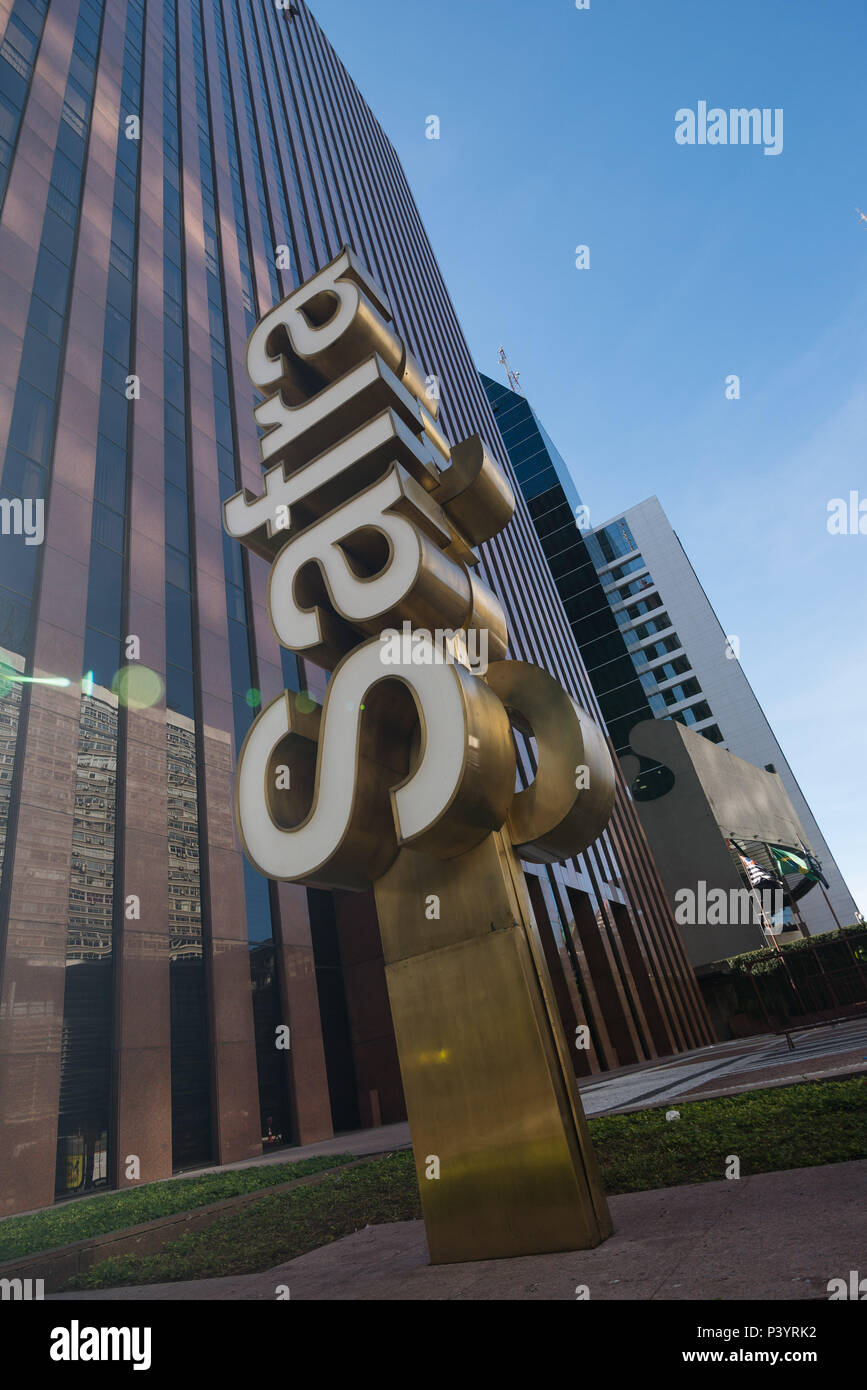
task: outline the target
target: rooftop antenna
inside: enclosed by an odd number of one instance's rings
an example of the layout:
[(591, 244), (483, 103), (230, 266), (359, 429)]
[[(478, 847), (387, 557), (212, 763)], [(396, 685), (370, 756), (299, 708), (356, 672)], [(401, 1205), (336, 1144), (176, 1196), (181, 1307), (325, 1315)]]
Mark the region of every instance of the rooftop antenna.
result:
[(523, 395), (519, 382), (519, 377), (520, 373), (513, 371), (509, 363), (504, 347), (501, 345), (499, 349), (498, 361), (505, 367), (510, 387), (515, 392)]

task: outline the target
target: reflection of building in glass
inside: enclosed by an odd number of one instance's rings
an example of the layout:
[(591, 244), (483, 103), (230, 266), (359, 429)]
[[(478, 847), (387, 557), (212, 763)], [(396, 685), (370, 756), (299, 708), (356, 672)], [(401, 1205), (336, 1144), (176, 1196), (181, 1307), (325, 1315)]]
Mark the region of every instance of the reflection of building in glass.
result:
[[(23, 47), (0, 46), (9, 178), (0, 182), (0, 249), (16, 284), (4, 307), (5, 351), (0, 360), (3, 493), (46, 500), (44, 544), (27, 548), (12, 534), (0, 542), (0, 643), (29, 675), (66, 675), (68, 689), (31, 685), (10, 697), (19, 711), (0, 908), (7, 930), (0, 1006), (7, 1011), (7, 1085), (0, 1089), (0, 1165), (7, 1176), (2, 1213), (51, 1202), (58, 1166), (60, 1191), (131, 1183), (123, 1159), (137, 1154), (144, 1182), (196, 1164), (235, 1162), (261, 1153), (263, 1140), (299, 1144), (405, 1115), (373, 896), (266, 883), (244, 860), (233, 821), (233, 772), (238, 749), (257, 711), (286, 688), (324, 698), (325, 672), (279, 648), (266, 616), (267, 565), (223, 534), (221, 503), (242, 488), (263, 488), (252, 391), (243, 367), (246, 337), (263, 313), (350, 245), (381, 285), (411, 353), (442, 382), (444, 432), (455, 441), (479, 431), (506, 467), (503, 445), (396, 154), (302, 0), (290, 12), (249, 0), (131, 0), (119, 7), (102, 0), (12, 0), (10, 22)], [(709, 1041), (708, 1022), (630, 800), (621, 793), (609, 828), (581, 859), (527, 873), (567, 1032), (587, 1021), (592, 1045), (573, 1060), (584, 1073)], [(595, 715), (599, 710), (521, 499), (513, 525), (483, 549), (483, 572), (507, 609), (513, 654), (544, 666)], [(111, 695), (120, 668), (138, 662), (159, 676), (165, 699), (144, 710)], [(123, 115), (140, 111), (145, 140), (125, 139)], [(127, 397), (128, 376), (140, 377), (141, 395)], [(534, 774), (522, 747), (522, 778)]]
[(210, 1153), (210, 1077), (207, 1042), (207, 1018), (200, 876), (195, 730), (193, 721), (173, 712), (166, 723), (166, 759), (168, 827), (168, 907), (171, 1017), (172, 1118), (172, 1147), (174, 1166), (179, 1167), (207, 1161)]
[(94, 686), (91, 694), (81, 695), (76, 766), (69, 891), (58, 1132), (57, 1194), (83, 1190), (106, 1182), (110, 1100), (113, 916), (114, 907), (118, 700), (109, 690)]
[(169, 885), (169, 930), (182, 936), (201, 937), (201, 895), (199, 873), (198, 809), (194, 725), (182, 716), (173, 715), (166, 727), (167, 749)]
[(12, 788), (12, 782), (20, 716), (22, 687), (19, 682), (4, 678), (4, 668), (11, 674), (24, 672), (24, 657), (0, 647), (0, 875), (3, 867)]
[(285, 1052), (291, 1045), (291, 1035), (282, 1037), (282, 1047), (277, 1046), (281, 1021), (275, 950), (271, 943), (251, 947), (250, 961), (252, 988), (253, 1017), (257, 1054), (260, 1058), (259, 1091), (263, 1143), (272, 1148), (291, 1136), (292, 1119), (286, 1102), (285, 1083)]
[(111, 951), (114, 888), (115, 820), (115, 798), (117, 767), (117, 700), (109, 692), (95, 689), (93, 694), (82, 696), (79, 732), (69, 897), (70, 901), (67, 960), (102, 958)]

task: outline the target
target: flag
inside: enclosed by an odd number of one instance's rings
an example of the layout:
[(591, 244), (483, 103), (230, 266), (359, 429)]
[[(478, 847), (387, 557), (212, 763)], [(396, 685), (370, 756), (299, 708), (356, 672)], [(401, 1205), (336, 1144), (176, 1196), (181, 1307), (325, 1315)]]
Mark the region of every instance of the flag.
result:
[(752, 859), (745, 855), (742, 851), (738, 850), (738, 855), (744, 867), (745, 872), (752, 888), (760, 891), (764, 889), (777, 889), (783, 886), (779, 878), (769, 871), (761, 867)]
[(791, 850), (770, 845), (769, 848), (782, 874), (791, 874), (797, 872), (814, 880), (818, 876), (813, 871), (805, 858)]
[(821, 870), (821, 865), (819, 861), (809, 853), (805, 851), (805, 856), (811, 871), (812, 876), (825, 888), (829, 890), (829, 885)]

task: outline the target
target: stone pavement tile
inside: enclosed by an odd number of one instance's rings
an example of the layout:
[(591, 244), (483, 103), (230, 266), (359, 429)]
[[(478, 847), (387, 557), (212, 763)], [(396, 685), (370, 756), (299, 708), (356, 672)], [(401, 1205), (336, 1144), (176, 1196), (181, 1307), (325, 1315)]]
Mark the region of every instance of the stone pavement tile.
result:
[[(727, 1090), (746, 1086), (767, 1087), (768, 1083), (785, 1080), (796, 1081), (801, 1078), (808, 1079), (817, 1074), (829, 1075), (867, 1071), (862, 1048), (848, 1052), (798, 1059), (794, 1053), (790, 1062), (771, 1065), (766, 1068), (756, 1068), (746, 1071), (733, 1071), (726, 1074), (724, 1083)], [(719, 1088), (721, 1083), (718, 1079), (701, 1083), (683, 1093), (682, 1099), (701, 1098), (705, 1092)]]
[(667, 1096), (678, 1095), (708, 1078), (715, 1079), (717, 1085), (727, 1084), (730, 1061), (715, 1058), (678, 1069), (677, 1074), (667, 1068), (660, 1068), (650, 1072), (642, 1072), (625, 1079), (600, 1084), (589, 1091), (585, 1088), (581, 1090), (582, 1105), (588, 1116), (626, 1107), (645, 1108), (663, 1104)]
[(370, 1227), (267, 1271), (212, 1280), (55, 1296), (56, 1300), (232, 1299), (275, 1300), (277, 1285), (289, 1285), (291, 1300), (408, 1301), (575, 1300), (577, 1285), (587, 1285), (591, 1300), (681, 1300), (685, 1299), (776, 1300), (826, 1298), (828, 1280), (864, 1266), (867, 1241), (867, 1159), (827, 1166), (756, 1175), (741, 1179), (621, 1195), (609, 1199), (615, 1226), (614, 1236), (593, 1250), (435, 1266), (429, 1265), (423, 1226), (420, 1220)]
[(385, 1153), (411, 1146), (408, 1121), (397, 1123), (365, 1130), (354, 1131), (325, 1140), (300, 1146), (292, 1146), (278, 1149), (271, 1153), (220, 1166), (214, 1165), (173, 1174), (173, 1178), (187, 1178), (274, 1164), (283, 1164), (331, 1154), (351, 1153), (361, 1156)]
[[(734, 1299), (803, 1298), (826, 1297), (827, 1281), (863, 1263), (867, 1242), (867, 1162), (863, 1161), (750, 1176), (724, 1184), (733, 1198), (723, 1221), (697, 1238), (686, 1243), (681, 1260), (656, 1293), (657, 1298), (694, 1298), (699, 1287), (702, 1297)], [(686, 1207), (678, 1211), (678, 1219), (689, 1219)]]

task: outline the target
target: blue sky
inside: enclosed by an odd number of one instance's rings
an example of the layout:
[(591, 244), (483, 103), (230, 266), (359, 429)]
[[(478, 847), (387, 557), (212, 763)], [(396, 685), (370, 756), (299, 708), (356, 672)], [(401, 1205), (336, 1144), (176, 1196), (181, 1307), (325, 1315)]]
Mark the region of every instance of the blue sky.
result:
[[(867, 535), (829, 535), (827, 502), (855, 490), (867, 500), (867, 233), (854, 208), (867, 209), (867, 104), (864, 99), (867, 9), (862, 0), (691, 0), (590, 0), (590, 10), (577, 10), (573, 0), (404, 0), (311, 0), (313, 10), (399, 152), (478, 367), (503, 380), (496, 350), (504, 342), (522, 386), (569, 465), (594, 524), (656, 492), (727, 631), (741, 637), (741, 662), (862, 911), (867, 912), (867, 864), (864, 799), (867, 778)], [(704, 100), (711, 107), (783, 108), (783, 152), (766, 156), (761, 146), (681, 146), (674, 141), (675, 112)], [(425, 139), (425, 120), (432, 113), (440, 118), (440, 140)], [(577, 245), (590, 246), (590, 269), (575, 269)], [(728, 375), (740, 376), (740, 400), (725, 399)]]

